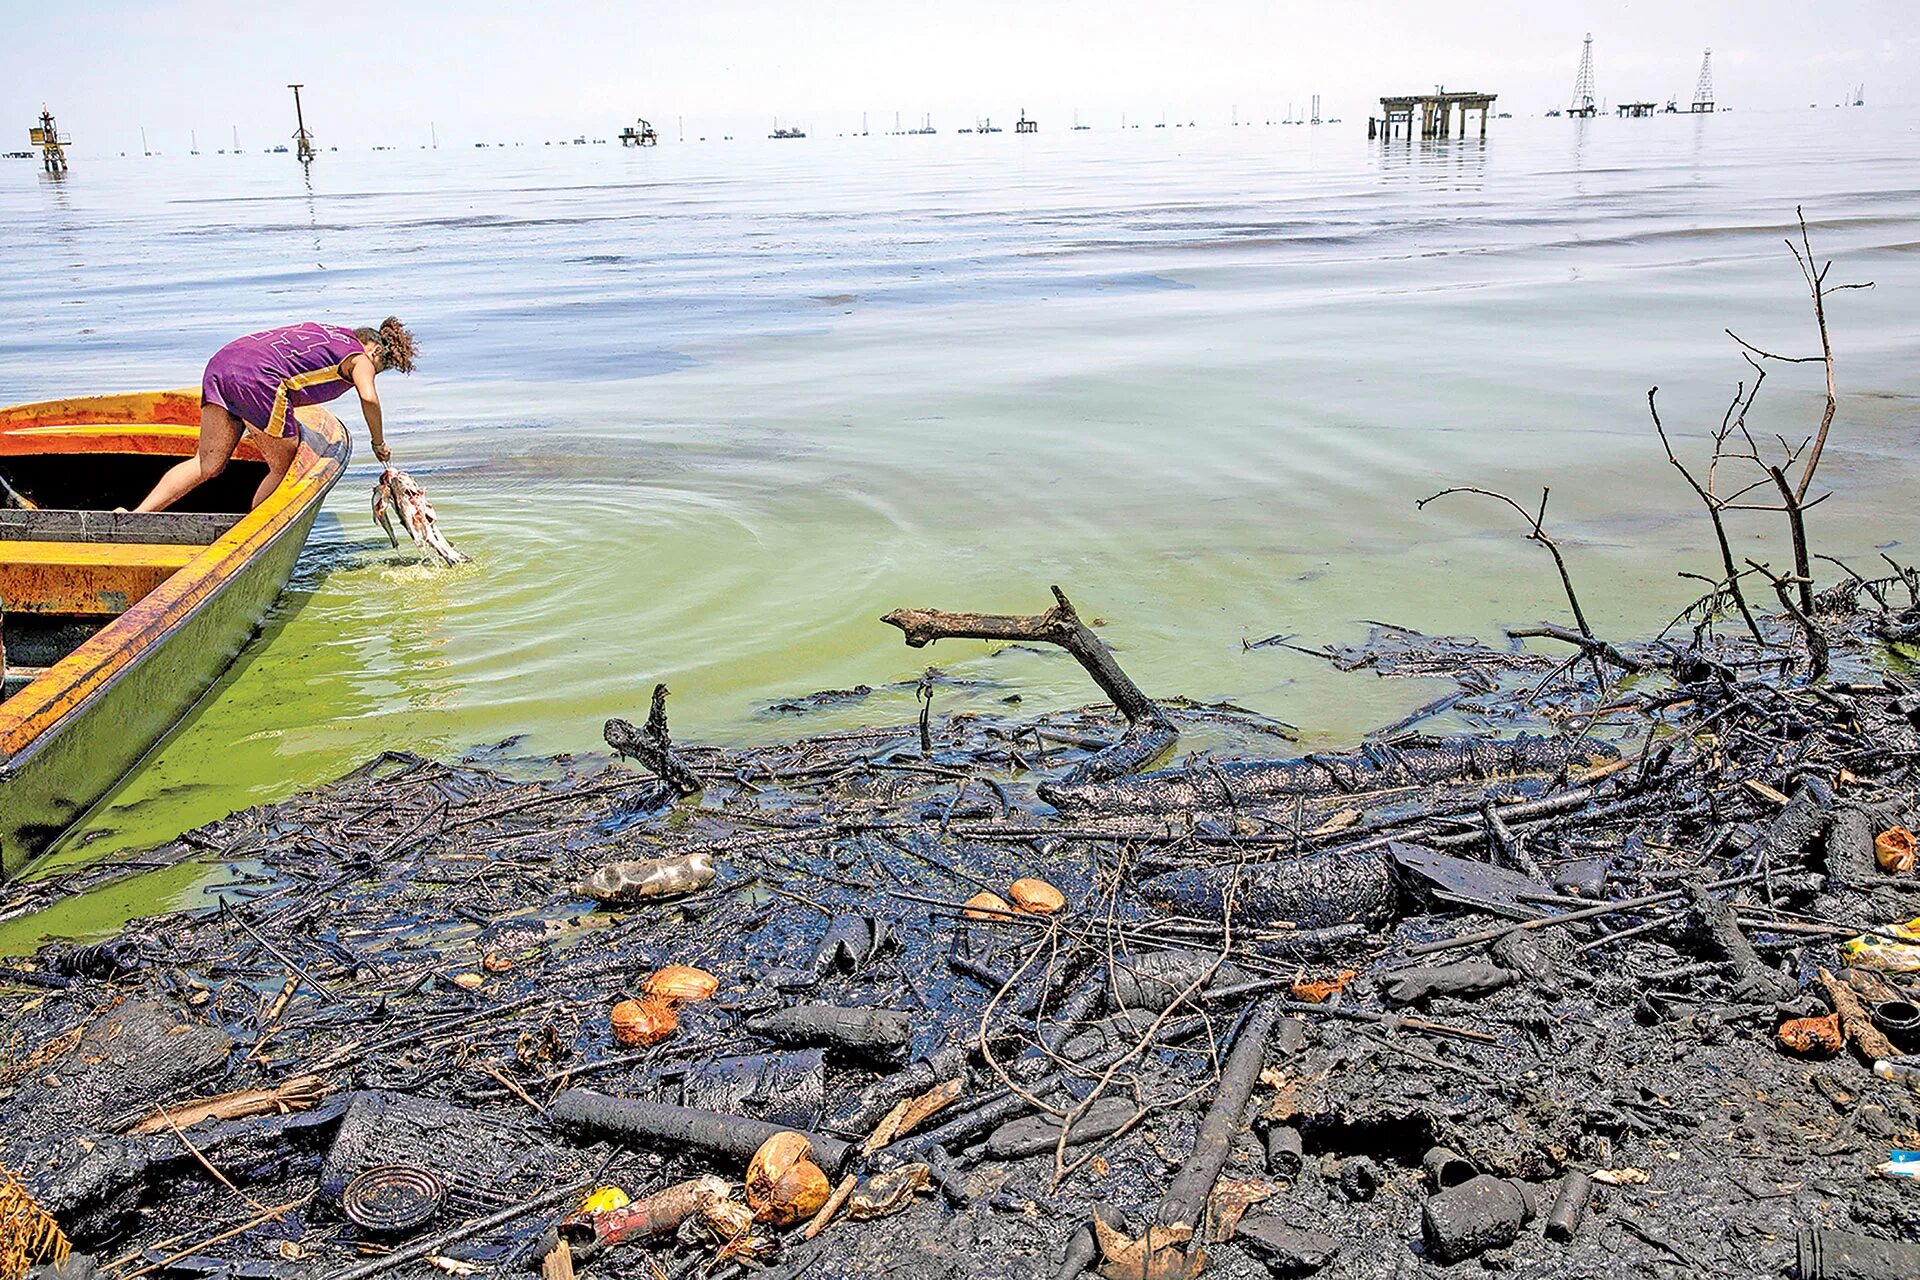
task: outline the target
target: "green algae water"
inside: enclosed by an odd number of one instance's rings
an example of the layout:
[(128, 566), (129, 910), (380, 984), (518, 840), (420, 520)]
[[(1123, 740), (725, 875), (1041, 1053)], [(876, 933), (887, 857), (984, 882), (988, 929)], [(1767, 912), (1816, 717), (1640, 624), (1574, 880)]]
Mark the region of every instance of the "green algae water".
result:
[[(1677, 571), (1712, 569), (1708, 526), (1650, 432), (1645, 393), (1657, 383), (1667, 426), (1697, 450), (1747, 368), (1723, 329), (1784, 352), (1817, 350), (1805, 288), (1784, 244), (1799, 202), (1836, 277), (1878, 282), (1831, 305), (1843, 401), (1821, 478), (1839, 493), (1812, 520), (1819, 547), (1866, 564), (1912, 537), (1920, 184), (1911, 116), (1870, 109), (1615, 121), (1495, 120), (1488, 138), (1380, 146), (1350, 125), (683, 144), (323, 154), (306, 180), (289, 156), (75, 157), (64, 183), (21, 161), (0, 168), (0, 401), (188, 384), (228, 337), (299, 319), (365, 324), (398, 312), (421, 336), (421, 372), (381, 379), (395, 461), (426, 483), (447, 533), (476, 563), (439, 571), (387, 546), (368, 516), (373, 464), (351, 398), (337, 406), (361, 445), (264, 634), (185, 722), (42, 866), (104, 858), (331, 778), (385, 748), (516, 761), (598, 750), (607, 716), (640, 717), (655, 681), (669, 683), (677, 737), (734, 744), (913, 717), (913, 682), (930, 661), (948, 670), (935, 710), (1053, 708), (1098, 696), (1063, 656), (953, 642), (914, 652), (877, 619), (898, 604), (1029, 613), (1061, 583), (1148, 691), (1235, 702), (1301, 726), (1305, 748), (1343, 743), (1433, 697), (1440, 685), (1339, 674), (1305, 655), (1242, 643), (1282, 633), (1304, 644), (1358, 639), (1370, 618), (1468, 634), (1564, 614), (1550, 564), (1509, 514), (1471, 497), (1416, 509), (1415, 500), (1456, 482), (1553, 495), (1549, 513), (1596, 626), (1627, 637), (1658, 630), (1695, 591)], [(203, 900), (197, 872), (154, 875), (0, 930), (0, 950), (111, 925), (140, 908)], [(1751, 422), (1798, 440), (1819, 418), (1814, 369), (1776, 370)], [(1758, 515), (1739, 523), (1737, 554), (1784, 560), (1779, 529)], [(802, 715), (782, 707), (798, 694), (866, 685), (873, 691)]]

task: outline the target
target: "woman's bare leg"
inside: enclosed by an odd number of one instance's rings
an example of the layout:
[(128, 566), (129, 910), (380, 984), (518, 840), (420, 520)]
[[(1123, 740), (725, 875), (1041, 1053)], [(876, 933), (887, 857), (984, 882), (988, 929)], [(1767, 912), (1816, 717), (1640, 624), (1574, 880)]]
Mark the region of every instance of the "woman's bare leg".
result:
[(296, 455), (299, 442), (298, 438), (273, 437), (249, 427), (250, 437), (265, 459), (268, 467), (267, 474), (254, 494), (251, 505), (256, 508), (277, 488), (288, 471)]
[(203, 406), (197, 454), (171, 467), (135, 510), (142, 511), (163, 511), (201, 484), (219, 475), (224, 469), (241, 439), (244, 424), (223, 407), (206, 402)]

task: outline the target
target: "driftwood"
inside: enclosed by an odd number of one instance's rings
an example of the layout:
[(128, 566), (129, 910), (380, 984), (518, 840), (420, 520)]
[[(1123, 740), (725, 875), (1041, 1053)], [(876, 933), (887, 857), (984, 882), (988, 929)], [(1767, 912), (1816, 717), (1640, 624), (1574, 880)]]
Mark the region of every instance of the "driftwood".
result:
[(912, 1037), (912, 1021), (906, 1013), (887, 1009), (846, 1007), (823, 1004), (806, 1004), (783, 1008), (748, 1020), (747, 1029), (755, 1035), (777, 1044), (800, 1045), (822, 1045), (889, 1058), (904, 1053)]
[(176, 1128), (187, 1128), (210, 1119), (236, 1119), (269, 1112), (280, 1112), (310, 1108), (326, 1095), (326, 1081), (319, 1076), (302, 1075), (276, 1087), (245, 1089), (156, 1109), (135, 1123), (128, 1131), (135, 1134), (161, 1133)]
[(1568, 766), (1609, 761), (1618, 755), (1603, 744), (1522, 734), (1513, 740), (1418, 737), (1397, 745), (1377, 744), (1357, 752), (1334, 755), (1310, 755), (1296, 759), (1232, 761), (1156, 772), (1116, 781), (1039, 785), (1040, 797), (1064, 813), (1110, 815), (1229, 809), (1255, 806), (1290, 797), (1314, 798), (1397, 787), (1557, 771)]
[(1756, 867), (1770, 865), (1777, 866), (1800, 862), (1827, 825), (1828, 816), (1835, 802), (1833, 788), (1821, 778), (1810, 776), (1804, 779), (1789, 801), (1748, 852), (1748, 861)]
[(1825, 871), (1836, 888), (1865, 889), (1881, 883), (1884, 878), (1877, 865), (1874, 847), (1876, 834), (1899, 823), (1899, 808), (1891, 805), (1876, 809), (1846, 803), (1834, 809), (1825, 844)]
[(1823, 967), (1818, 970), (1818, 976), (1839, 1014), (1845, 1036), (1868, 1061), (1897, 1057), (1899, 1052), (1877, 1027), (1857, 994), (1845, 984), (1837, 980), (1829, 970)]
[(1789, 998), (1796, 988), (1794, 982), (1764, 963), (1740, 929), (1732, 905), (1713, 897), (1698, 881), (1685, 886), (1685, 892), (1715, 949), (1733, 970), (1733, 987), (1736, 995), (1752, 1000), (1783, 1000)]
[[(1059, 1142), (1062, 1118), (1041, 1113), (1007, 1122), (989, 1135), (984, 1150), (989, 1158), (1002, 1160), (1015, 1159), (1052, 1151)], [(1069, 1146), (1086, 1143), (1115, 1133), (1139, 1117), (1139, 1110), (1129, 1099), (1118, 1097), (1101, 1097), (1075, 1122), (1067, 1140)]]
[(1423, 1002), (1436, 996), (1473, 997), (1488, 994), (1513, 984), (1520, 975), (1490, 960), (1476, 957), (1441, 965), (1417, 966), (1390, 971), (1379, 979), (1383, 996), (1390, 1004), (1411, 1004)]
[(1021, 616), (950, 612), (936, 609), (895, 609), (881, 620), (900, 629), (909, 647), (920, 648), (940, 639), (955, 638), (1044, 642), (1059, 645), (1075, 658), (1128, 721), (1128, 729), (1117, 742), (1080, 763), (1068, 776), (1068, 783), (1097, 782), (1135, 772), (1167, 754), (1179, 733), (1162, 708), (1142, 691), (1119, 665), (1109, 648), (1079, 617), (1060, 587), (1053, 586), (1056, 605), (1044, 614)]
[(665, 703), (669, 691), (664, 684), (655, 684), (649, 715), (644, 727), (637, 729), (628, 722), (618, 718), (609, 719), (604, 726), (604, 736), (609, 746), (622, 755), (635, 758), (683, 796), (700, 793), (706, 784), (674, 748), (668, 732)]

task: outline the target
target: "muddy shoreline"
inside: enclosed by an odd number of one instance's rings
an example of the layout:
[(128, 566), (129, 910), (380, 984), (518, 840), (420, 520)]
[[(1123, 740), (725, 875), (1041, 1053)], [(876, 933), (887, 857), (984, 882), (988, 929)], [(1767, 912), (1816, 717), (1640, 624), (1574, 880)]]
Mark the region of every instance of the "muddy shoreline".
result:
[[(707, 1174), (738, 1204), (759, 1125), (811, 1134), (823, 1175), (864, 1197), (814, 1236), (766, 1221), (723, 1235), (719, 1211), (616, 1243), (607, 1217), (567, 1224), (567, 1262), (583, 1274), (933, 1276), (1176, 1275), (1900, 1275), (1848, 1257), (1844, 1230), (1889, 1243), (1920, 1240), (1913, 1181), (1875, 1171), (1920, 1140), (1915, 1093), (1872, 1072), (1877, 1043), (1876, 1010), (1920, 998), (1920, 987), (1846, 944), (1862, 931), (1920, 915), (1915, 877), (1876, 862), (1875, 837), (1911, 821), (1920, 705), (1888, 644), (1909, 621), (1843, 590), (1820, 599), (1833, 673), (1810, 682), (1789, 626), (1768, 622), (1769, 650), (1726, 637), (1559, 654), (1388, 630), (1325, 657), (1358, 672), (1454, 676), (1462, 703), (1505, 738), (1421, 738), (1406, 721), (1347, 753), (1276, 759), (1276, 722), (1176, 701), (1099, 708), (1026, 719), (960, 715), (733, 752), (671, 742), (664, 722), (608, 737), (647, 763), (562, 762), (562, 777), (526, 782), (478, 765), (386, 754), (333, 785), (200, 828), (145, 859), (225, 868), (208, 905), (149, 918), (98, 944), (53, 943), (0, 971), (0, 1162), (73, 1244), (115, 1277), (525, 1274), (557, 1267), (555, 1227), (597, 1186), (638, 1199)], [(673, 1029), (650, 1044), (620, 1044), (610, 1017), (674, 964), (717, 979), (712, 997), (672, 1002)], [(349, 1186), (370, 1168), (426, 1172), (428, 1216), (385, 1232), (348, 1218)], [(1202, 724), (1244, 741), (1243, 757), (1185, 756), (1146, 774), (1152, 735)], [(677, 860), (666, 895), (595, 901), (595, 872), (631, 860)], [(0, 890), (0, 917), (29, 914), (116, 873), (101, 869)], [(1781, 1026), (1836, 1014), (1841, 1047), (1789, 1050)], [(917, 1128), (867, 1141), (898, 1104), (931, 1108)], [(1062, 911), (1011, 909), (1029, 879), (1058, 890)]]

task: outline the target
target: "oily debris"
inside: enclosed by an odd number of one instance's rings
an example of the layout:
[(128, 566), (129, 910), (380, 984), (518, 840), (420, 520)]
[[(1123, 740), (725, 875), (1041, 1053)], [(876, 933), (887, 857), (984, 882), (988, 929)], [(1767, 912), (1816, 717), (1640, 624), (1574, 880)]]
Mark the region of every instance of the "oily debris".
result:
[(619, 740), (648, 767), (565, 761), (537, 780), (393, 751), (315, 792), (213, 823), (124, 867), (0, 889), (0, 917), (30, 913), (118, 875), (193, 859), (211, 869), (201, 902), (0, 967), (0, 1159), (33, 1207), (111, 1276), (626, 1275), (927, 1276), (1446, 1275), (1493, 1267), (1531, 1276), (1911, 1274), (1919, 1000), (1920, 881), (1875, 849), (1913, 821), (1920, 702), (1876, 619), (1839, 600), (1824, 615), (1834, 671), (1813, 682), (1778, 648), (1717, 639), (1631, 649), (1638, 672), (1534, 661), (1394, 631), (1378, 668), (1467, 671), (1476, 710), (1529, 738), (1377, 736), (1360, 751), (1273, 758), (1271, 723), (1248, 718), (1246, 761), (1195, 756), (1155, 773), (1088, 770), (1137, 729), (1233, 724), (1235, 711), (1173, 699), (1127, 720), (1104, 708), (1019, 720), (957, 715), (734, 752), (671, 743), (663, 711)]

